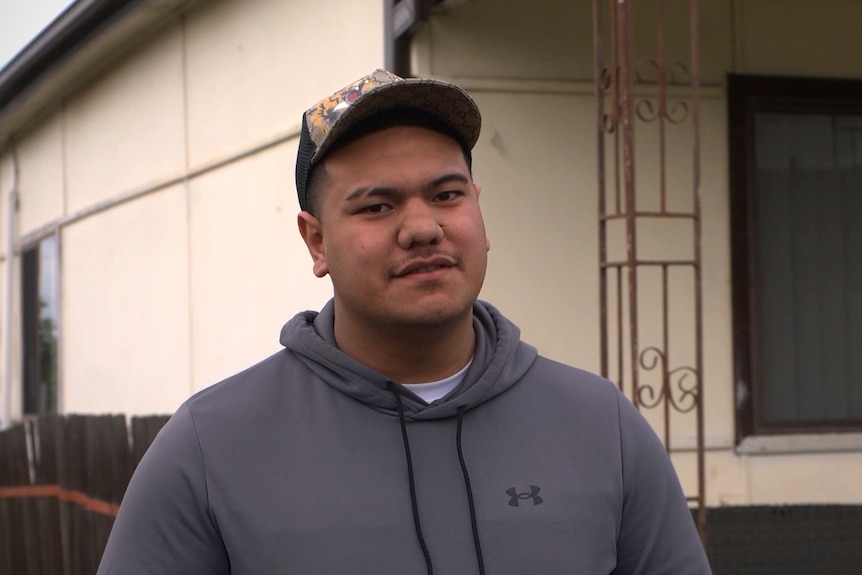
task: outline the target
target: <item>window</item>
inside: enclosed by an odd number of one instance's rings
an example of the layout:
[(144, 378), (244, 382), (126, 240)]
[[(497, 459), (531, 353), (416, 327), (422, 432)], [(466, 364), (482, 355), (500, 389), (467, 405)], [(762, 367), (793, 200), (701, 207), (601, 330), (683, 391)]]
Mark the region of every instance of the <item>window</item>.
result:
[(729, 76), (728, 85), (731, 192), (731, 226), (737, 422), (737, 443), (749, 435), (862, 431), (862, 81), (741, 76)]
[(22, 253), (23, 385), (23, 414), (55, 413), (58, 408), (58, 332), (59, 278), (58, 241), (56, 235), (50, 235)]

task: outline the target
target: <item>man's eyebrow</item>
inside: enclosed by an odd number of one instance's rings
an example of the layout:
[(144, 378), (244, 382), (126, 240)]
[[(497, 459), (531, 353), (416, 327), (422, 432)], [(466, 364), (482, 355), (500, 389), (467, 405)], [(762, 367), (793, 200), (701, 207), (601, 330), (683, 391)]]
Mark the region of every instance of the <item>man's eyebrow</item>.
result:
[(469, 179), (463, 173), (457, 172), (446, 174), (431, 181), (427, 186), (430, 189), (438, 187), (451, 182), (456, 182), (464, 184), (469, 184)]
[(345, 201), (351, 201), (365, 195), (374, 196), (381, 196), (390, 197), (396, 194), (395, 189), (380, 187), (373, 188), (365, 186), (362, 186), (351, 192), (345, 199)]
[[(346, 196), (345, 201), (352, 201), (362, 196), (391, 197), (396, 195), (397, 191), (393, 188), (360, 186), (351, 192)], [(464, 184), (469, 184), (469, 179), (463, 173), (453, 172), (435, 178), (428, 183), (425, 187), (428, 189), (434, 189), (451, 182), (456, 182)]]

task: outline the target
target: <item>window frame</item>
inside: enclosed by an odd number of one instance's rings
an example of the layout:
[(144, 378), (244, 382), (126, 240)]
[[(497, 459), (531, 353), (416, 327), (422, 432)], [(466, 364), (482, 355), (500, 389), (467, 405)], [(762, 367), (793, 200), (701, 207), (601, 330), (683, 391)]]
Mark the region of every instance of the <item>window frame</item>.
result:
[[(22, 417), (61, 413), (61, 399), (60, 339), (61, 273), (60, 234), (58, 229), (53, 229), (34, 238), (30, 238), (18, 250), (20, 261), (20, 282), (21, 298), (20, 302), (21, 356), (21, 391), (20, 406)], [(53, 400), (46, 410), (40, 382), (42, 378), (41, 363), (41, 335), (42, 319), (40, 315), (40, 285), (42, 270), (42, 250), (45, 242), (53, 238), (55, 245), (54, 293), (57, 299), (54, 303), (56, 314), (54, 329), (56, 333), (53, 352), (54, 376)], [(28, 408), (28, 388), (34, 385), (29, 378), (35, 378), (35, 410)], [(36, 343), (35, 357), (29, 353)], [(28, 263), (33, 268), (28, 270), (27, 258), (35, 258)]]
[(849, 79), (728, 74), (727, 79), (731, 255), (735, 417), (736, 443), (738, 447), (745, 439), (759, 436), (854, 432), (862, 432), (862, 420), (766, 422), (763, 416), (763, 387), (756, 379), (761, 355), (756, 314), (762, 288), (758, 276), (756, 220), (753, 205), (756, 199), (755, 178), (755, 115), (762, 112), (810, 114), (845, 114), (862, 115), (862, 79)]

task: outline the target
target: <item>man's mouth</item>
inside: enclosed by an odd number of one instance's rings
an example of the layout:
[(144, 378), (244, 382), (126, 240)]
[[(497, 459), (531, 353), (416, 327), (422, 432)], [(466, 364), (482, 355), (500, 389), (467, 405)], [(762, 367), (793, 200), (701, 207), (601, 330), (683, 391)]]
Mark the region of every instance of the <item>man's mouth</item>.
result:
[(454, 267), (457, 263), (453, 258), (442, 256), (438, 256), (431, 258), (427, 258), (410, 262), (398, 269), (394, 275), (397, 277), (403, 277), (415, 274), (431, 273), (443, 269)]
[(431, 266), (423, 267), (412, 270), (407, 273), (424, 273), (434, 271), (443, 267), (444, 266), (435, 265), (437, 266)]

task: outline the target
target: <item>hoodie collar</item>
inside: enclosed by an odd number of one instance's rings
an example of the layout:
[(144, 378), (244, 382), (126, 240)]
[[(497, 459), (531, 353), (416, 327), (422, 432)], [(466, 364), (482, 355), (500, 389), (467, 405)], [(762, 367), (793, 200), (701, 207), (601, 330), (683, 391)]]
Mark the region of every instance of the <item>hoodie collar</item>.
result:
[[(520, 341), (520, 330), (488, 303), (477, 301), (473, 308), (473, 324), (476, 335), (476, 345), (474, 359), (463, 380), (446, 398), (427, 404), (412, 393), (401, 394), (405, 418), (416, 420), (438, 419), (455, 416), (460, 408), (470, 409), (500, 394), (516, 383), (532, 364), (537, 355), (535, 348)], [(284, 346), (295, 353), (303, 363), (325, 383), (378, 411), (397, 416), (397, 404), (387, 385), (388, 378), (340, 351), (336, 346), (334, 332), (334, 305), (331, 299), (320, 312), (308, 311), (297, 314), (282, 329), (280, 340)]]

